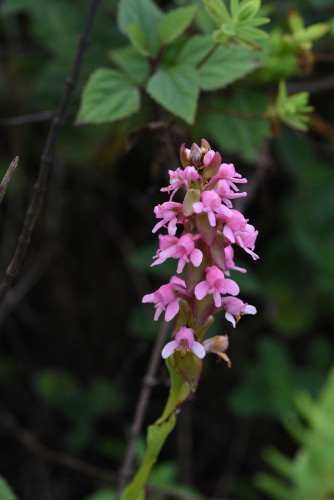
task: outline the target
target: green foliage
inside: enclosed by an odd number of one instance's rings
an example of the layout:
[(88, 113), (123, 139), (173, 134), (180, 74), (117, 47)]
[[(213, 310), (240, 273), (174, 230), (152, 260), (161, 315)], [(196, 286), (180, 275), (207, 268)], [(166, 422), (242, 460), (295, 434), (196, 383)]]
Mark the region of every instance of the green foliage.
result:
[[(144, 37), (144, 43), (147, 47), (147, 50), (151, 53), (155, 53), (159, 45), (157, 38), (159, 22), (163, 15), (163, 14), (159, 7), (152, 0), (120, 0), (118, 8), (118, 26), (121, 32), (129, 36), (129, 26), (134, 25), (138, 26)], [(130, 27), (130, 31), (134, 30)]]
[[(219, 97), (208, 99), (208, 111), (200, 113), (200, 118), (196, 127), (196, 131), (200, 136), (205, 135), (215, 141), (220, 148), (229, 153), (233, 153), (239, 155), (245, 160), (249, 162), (256, 162), (258, 155), (258, 150), (264, 142), (270, 135), (270, 130), (268, 120), (261, 118), (261, 113), (264, 113), (269, 103), (269, 99), (264, 95), (250, 91), (248, 93), (239, 91), (227, 98)], [(257, 114), (260, 118), (255, 118)], [(224, 133), (220, 133), (223, 129)], [(253, 113), (255, 117), (252, 118)]]
[(320, 393), (317, 401), (313, 401), (307, 392), (299, 392), (296, 396), (296, 404), (300, 417), (289, 420), (286, 423), (289, 431), (301, 446), (295, 457), (291, 459), (275, 449), (268, 449), (265, 454), (265, 458), (282, 478), (274, 477), (268, 474), (258, 474), (256, 481), (258, 486), (272, 498), (278, 500), (285, 500), (290, 497), (296, 500), (327, 500), (333, 497), (334, 491), (333, 471), (334, 467), (334, 434), (333, 430), (334, 412), (334, 368), (332, 368), (325, 385)]
[(309, 98), (309, 92), (301, 92), (288, 96), (286, 85), (284, 81), (280, 81), (279, 88), (275, 103), (268, 108), (267, 115), (270, 119), (278, 119), (280, 120), (292, 128), (303, 131), (307, 130), (309, 119), (309, 113), (313, 111), (314, 108), (308, 104)]
[(230, 43), (243, 46), (249, 48), (260, 48), (253, 40), (263, 39), (268, 36), (266, 32), (257, 27), (269, 22), (269, 19), (264, 17), (258, 17), (258, 12), (261, 5), (261, 0), (230, 0), (230, 9), (229, 11), (221, 0), (203, 0), (204, 5), (208, 13), (218, 26), (218, 30), (214, 31), (213, 36), (214, 40), (218, 43), (228, 44)]
[(115, 414), (122, 407), (124, 399), (114, 384), (101, 378), (97, 378), (92, 381), (88, 389), (81, 388), (72, 376), (67, 372), (61, 370), (49, 369), (38, 373), (35, 381), (37, 389), (42, 398), (51, 406), (65, 416), (72, 425), (68, 438), (70, 446), (77, 449), (83, 447), (90, 438), (93, 430), (93, 423), (97, 418), (106, 414)]
[(83, 92), (81, 105), (77, 120), (78, 123), (102, 123), (117, 120), (128, 116), (137, 111), (140, 105), (140, 97), (139, 90), (131, 83), (126, 75), (118, 71), (109, 69), (97, 69), (91, 76)]
[(159, 22), (158, 30), (159, 38), (163, 46), (169, 44), (177, 39), (187, 28), (193, 20), (195, 15), (198, 8), (195, 4), (192, 6), (186, 7), (173, 10), (166, 14)]
[(289, 12), (288, 22), (291, 33), (284, 36), (285, 41), (292, 46), (297, 49), (310, 50), (313, 46), (313, 41), (314, 41), (322, 37), (328, 32), (329, 28), (328, 23), (320, 23), (309, 26), (306, 29), (302, 18), (298, 12), (294, 10)]
[[(298, 369), (290, 358), (287, 348), (280, 342), (266, 337), (258, 343), (258, 356), (255, 362), (248, 367), (242, 382), (230, 399), (230, 405), (233, 411), (240, 416), (249, 417), (286, 418), (295, 413), (294, 404), (294, 395), (297, 390), (303, 388), (314, 393), (318, 390), (323, 379), (324, 372), (328, 367), (328, 360), (324, 359), (321, 366), (311, 366), (310, 362), (307, 367)], [(310, 348), (310, 352), (318, 348), (316, 343)], [(328, 343), (326, 349), (330, 349)]]
[(159, 70), (152, 76), (148, 82), (146, 90), (151, 97), (169, 111), (182, 118), (188, 123), (193, 123), (195, 118), (198, 97), (199, 95), (199, 82), (198, 75), (195, 69), (189, 65), (183, 64), (179, 64), (168, 68)]
[(116, 497), (116, 490), (112, 488), (101, 488), (88, 496), (83, 500), (114, 500)]
[(18, 500), (18, 498), (14, 493), (8, 483), (4, 477), (0, 476), (0, 499), (3, 500)]
[(148, 77), (149, 73), (149, 65), (148, 61), (145, 57), (140, 55), (133, 47), (126, 45), (128, 46), (121, 47), (117, 49), (114, 49), (109, 52), (109, 56), (111, 60), (116, 66), (128, 75), (129, 79), (139, 85), (143, 84)]

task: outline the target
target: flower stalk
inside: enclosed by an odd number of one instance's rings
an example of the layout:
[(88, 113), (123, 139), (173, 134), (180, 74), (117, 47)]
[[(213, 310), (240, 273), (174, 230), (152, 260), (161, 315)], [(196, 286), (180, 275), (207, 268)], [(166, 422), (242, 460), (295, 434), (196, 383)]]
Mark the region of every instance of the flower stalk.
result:
[[(246, 269), (238, 267), (234, 261), (234, 246), (239, 247), (255, 260), (259, 258), (254, 249), (258, 232), (239, 211), (233, 208), (233, 199), (246, 196), (246, 192), (240, 192), (238, 186), (247, 182), (235, 169), (233, 165), (222, 162), (221, 154), (212, 150), (208, 142), (202, 139), (201, 146), (194, 143), (189, 150), (182, 144), (180, 151), (181, 168), (170, 172), (170, 185), (160, 190), (171, 194), (169, 201), (155, 207), (154, 212), (158, 221), (152, 232), (165, 229), (167, 234), (159, 235), (159, 247), (153, 259), (152, 266), (159, 265), (171, 257), (178, 261), (176, 273), (184, 276), (172, 276), (167, 284), (162, 285), (158, 290), (143, 297), (143, 303), (154, 303), (156, 321), (163, 312), (165, 321), (175, 320), (171, 340), (165, 345), (161, 353), (169, 371), (171, 383), (168, 400), (161, 416), (148, 428), (146, 454), (138, 471), (121, 496), (121, 500), (143, 500), (147, 479), (165, 441), (175, 426), (179, 407), (191, 392), (195, 391), (202, 372), (203, 360), (207, 354), (212, 353), (225, 360), (230, 368), (231, 362), (226, 352), (229, 344), (227, 334), (206, 338), (217, 312), (224, 311), (226, 320), (235, 328), (242, 315), (256, 313), (256, 308), (244, 302), (237, 297), (240, 291), (238, 284), (230, 278), (230, 270), (245, 273)], [(183, 203), (173, 201), (174, 196), (181, 188), (185, 190)]]

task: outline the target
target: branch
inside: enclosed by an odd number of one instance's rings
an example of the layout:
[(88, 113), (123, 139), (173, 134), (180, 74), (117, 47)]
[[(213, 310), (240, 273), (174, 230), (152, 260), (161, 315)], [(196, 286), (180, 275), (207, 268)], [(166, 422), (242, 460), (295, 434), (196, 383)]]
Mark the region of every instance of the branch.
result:
[(85, 50), (89, 42), (93, 24), (99, 3), (99, 0), (91, 0), (84, 28), (78, 44), (77, 50), (69, 76), (66, 80), (62, 96), (58, 110), (52, 121), (44, 149), (41, 157), (38, 176), (34, 186), (31, 199), (13, 257), (7, 268), (5, 275), (0, 285), (0, 304), (1, 304), (10, 286), (20, 270), (25, 257), (40, 208), (45, 194), (48, 175), (51, 164), (52, 166), (55, 150), (56, 143), (61, 128), (65, 120), (66, 113), (73, 90), (77, 83), (79, 73)]
[(0, 185), (0, 203), (1, 203), (7, 189), (7, 187), (13, 174), (17, 167), (19, 158), (20, 157), (16, 156), (9, 166), (6, 172)]
[(168, 327), (167, 323), (163, 322), (155, 342), (145, 377), (143, 379), (141, 391), (138, 400), (128, 442), (124, 460), (119, 473), (119, 483), (116, 497), (118, 500), (131, 475), (132, 471), (132, 465), (134, 458), (136, 445), (142, 426), (153, 385), (155, 380), (155, 376), (160, 362), (161, 352), (166, 335)]

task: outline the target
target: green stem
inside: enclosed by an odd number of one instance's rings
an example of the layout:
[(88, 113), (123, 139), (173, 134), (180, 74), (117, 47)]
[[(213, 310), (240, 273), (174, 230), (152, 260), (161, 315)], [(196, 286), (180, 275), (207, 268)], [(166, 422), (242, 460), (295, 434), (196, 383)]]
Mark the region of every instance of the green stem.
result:
[(196, 69), (199, 69), (211, 56), (216, 50), (219, 46), (220, 45), (219, 43), (215, 43), (210, 49), (198, 63), (197, 62)]
[(161, 449), (169, 435), (175, 426), (177, 417), (176, 412), (178, 406), (190, 395), (190, 388), (184, 377), (180, 373), (178, 369), (175, 355), (167, 359), (166, 364), (169, 370), (171, 379), (171, 385), (168, 399), (162, 414), (153, 424), (148, 427), (147, 434), (147, 449), (143, 460), (136, 474), (121, 495), (121, 500), (144, 500), (145, 496), (145, 487), (151, 470), (159, 455)]

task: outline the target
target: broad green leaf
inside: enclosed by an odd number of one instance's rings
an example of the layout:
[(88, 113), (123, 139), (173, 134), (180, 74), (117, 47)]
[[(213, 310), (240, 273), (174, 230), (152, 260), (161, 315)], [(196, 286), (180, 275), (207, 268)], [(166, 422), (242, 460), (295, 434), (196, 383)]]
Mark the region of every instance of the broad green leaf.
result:
[(133, 47), (142, 55), (146, 56), (150, 53), (146, 47), (146, 37), (144, 31), (141, 26), (140, 26), (135, 23), (130, 23), (126, 28), (126, 32)]
[(0, 499), (3, 500), (18, 500), (18, 498), (14, 493), (11, 488), (8, 484), (6, 480), (3, 476), (0, 476)]
[(199, 91), (198, 72), (191, 66), (184, 64), (179, 64), (172, 67), (160, 70), (152, 76), (147, 85), (147, 91), (151, 97), (169, 111), (182, 119), (188, 123), (193, 123), (195, 118)]
[(195, 4), (191, 6), (172, 10), (166, 14), (160, 20), (158, 27), (158, 32), (159, 38), (162, 44), (166, 45), (172, 42), (178, 38), (186, 29), (192, 21), (195, 15), (198, 8)]
[(195, 66), (211, 51), (215, 43), (210, 35), (194, 35), (185, 43), (180, 52), (177, 59), (177, 62)]
[(219, 46), (199, 69), (200, 81), (200, 87), (204, 90), (216, 90), (224, 87), (245, 76), (259, 66), (260, 62), (249, 50), (242, 48)]
[(134, 23), (140, 26), (144, 31), (150, 51), (153, 52), (157, 49), (157, 27), (163, 14), (159, 7), (151, 0), (120, 0), (118, 10), (118, 24), (120, 31), (126, 34), (128, 25)]
[(149, 74), (149, 64), (146, 58), (140, 54), (132, 47), (129, 45), (113, 50), (111, 50), (108, 54), (113, 63), (126, 73), (127, 73), (132, 80), (137, 84), (141, 84), (145, 81)]
[(215, 23), (219, 25), (223, 23), (228, 22), (230, 19), (230, 15), (223, 1), (221, 0), (203, 0), (204, 6), (206, 10)]
[(140, 106), (140, 95), (139, 91), (128, 79), (125, 75), (118, 71), (104, 68), (95, 71), (90, 77), (84, 89), (80, 108), (77, 119), (77, 123), (101, 123), (110, 122), (124, 118), (138, 111)]

